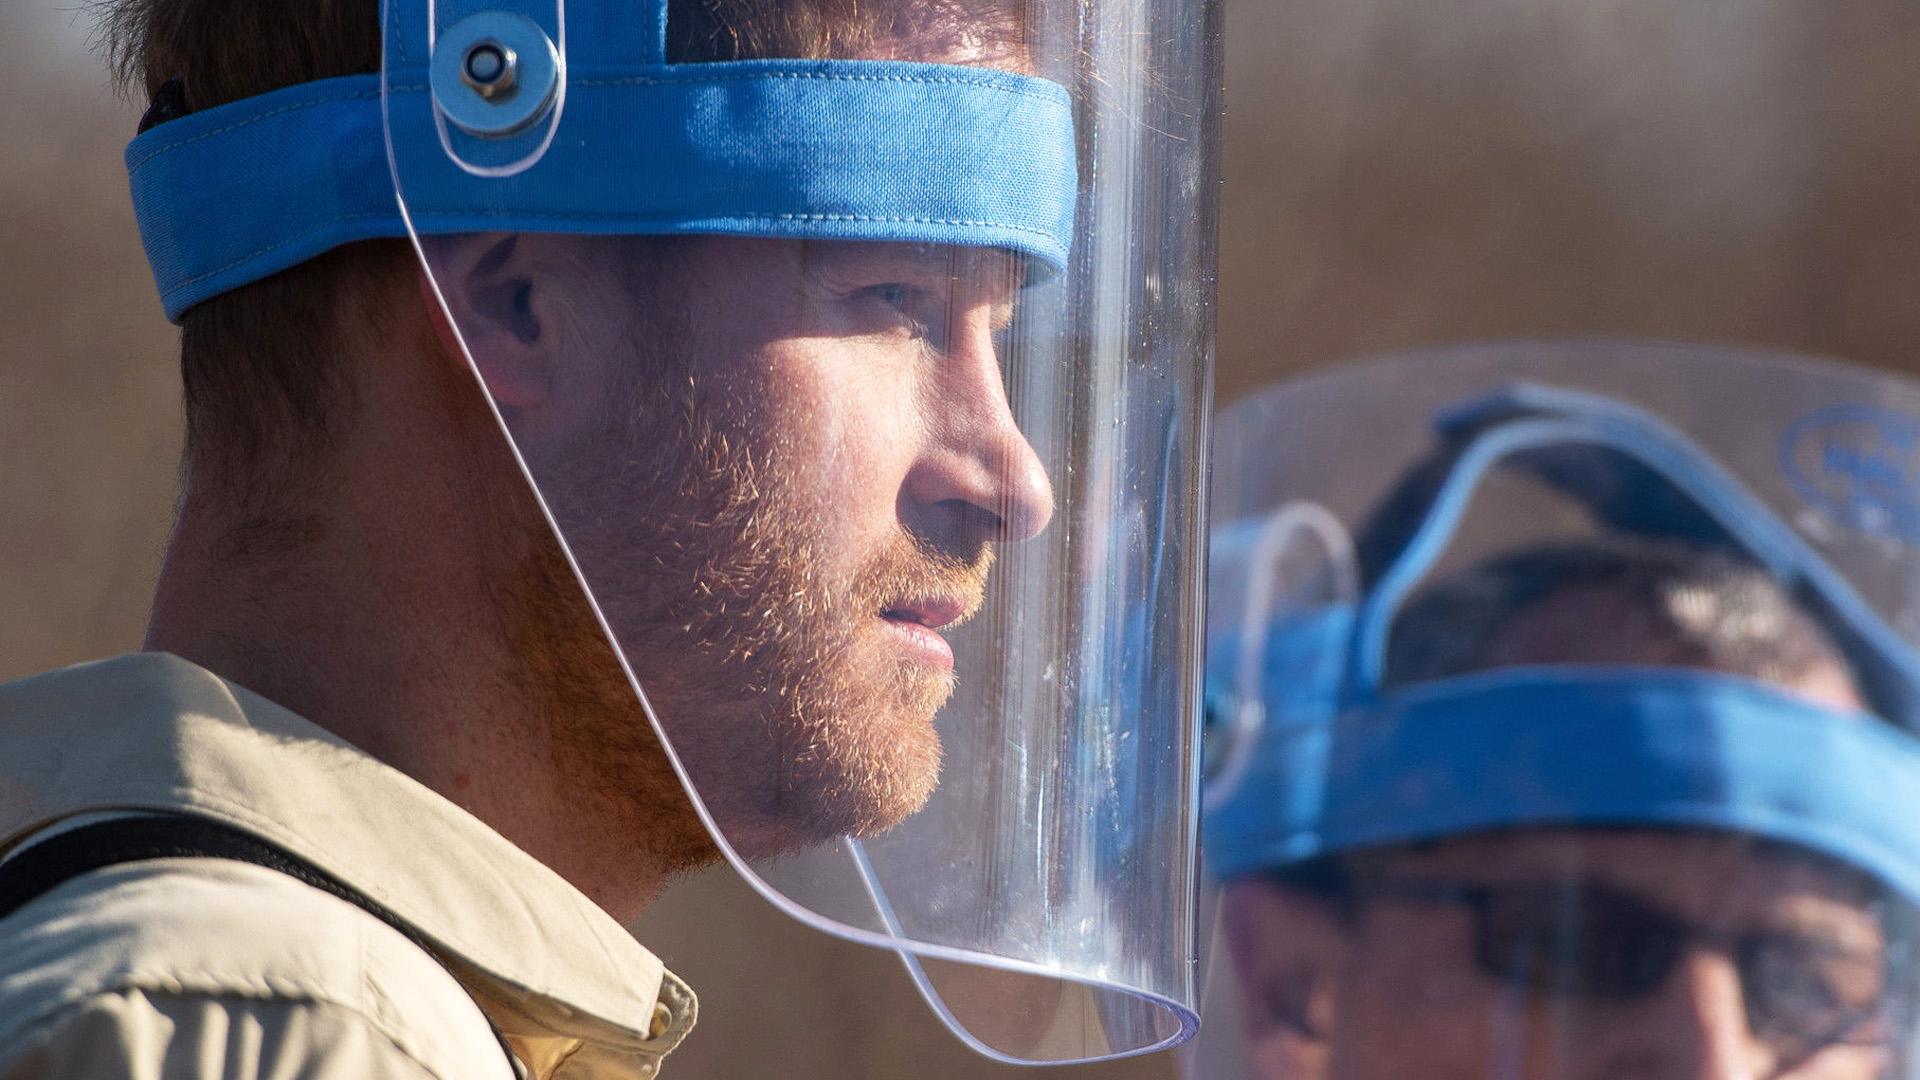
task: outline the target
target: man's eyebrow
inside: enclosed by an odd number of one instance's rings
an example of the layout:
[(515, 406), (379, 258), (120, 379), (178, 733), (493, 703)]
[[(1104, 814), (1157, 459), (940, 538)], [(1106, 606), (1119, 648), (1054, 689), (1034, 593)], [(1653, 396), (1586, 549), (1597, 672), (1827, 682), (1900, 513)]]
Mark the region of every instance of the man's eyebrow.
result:
[(1006, 280), (1016, 294), (1025, 284), (1030, 271), (1030, 265), (1025, 257), (1007, 249), (995, 247), (972, 249), (967, 258), (976, 265), (981, 273), (1000, 277)]
[(824, 248), (809, 262), (831, 271), (858, 267), (863, 273), (882, 275), (897, 273), (907, 276), (977, 279), (988, 274), (1003, 275), (1017, 287), (1024, 278), (1024, 260), (1018, 254), (1001, 249), (914, 244), (849, 243)]

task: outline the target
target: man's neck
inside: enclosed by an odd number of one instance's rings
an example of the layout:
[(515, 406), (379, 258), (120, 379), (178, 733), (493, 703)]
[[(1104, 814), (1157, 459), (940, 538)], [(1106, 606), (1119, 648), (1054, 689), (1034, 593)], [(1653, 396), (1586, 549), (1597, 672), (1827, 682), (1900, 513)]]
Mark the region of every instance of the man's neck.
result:
[[(646, 838), (630, 835), (648, 817), (604, 800), (585, 800), (547, 721), (553, 696), (534, 684), (510, 646), (491, 573), (504, 572), (487, 540), (497, 522), (477, 521), (472, 489), (385, 476), (347, 485), (298, 511), (241, 521), (189, 493), (163, 565), (145, 647), (179, 655), (303, 715), (461, 806), (570, 880), (615, 917), (629, 921), (655, 896), (673, 867), (648, 865)], [(612, 802), (685, 801), (677, 788)]]

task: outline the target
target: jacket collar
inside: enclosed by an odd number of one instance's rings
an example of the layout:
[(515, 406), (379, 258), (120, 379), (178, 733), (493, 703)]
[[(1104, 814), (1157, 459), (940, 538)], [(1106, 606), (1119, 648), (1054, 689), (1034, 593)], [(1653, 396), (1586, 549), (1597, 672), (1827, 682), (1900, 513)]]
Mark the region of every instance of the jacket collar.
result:
[(67, 816), (106, 808), (193, 812), (244, 828), (307, 859), (391, 910), (439, 948), (441, 961), (466, 984), (519, 1051), (596, 1075), (590, 1059), (606, 1057), (610, 1075), (638, 1065), (643, 1076), (682, 1038), (694, 1019), (694, 1001), (684, 985), (604, 911), (552, 871), (452, 802), (305, 719), (182, 659), (161, 653), (139, 653), (56, 671), (0, 686), (0, 837), (10, 841)]

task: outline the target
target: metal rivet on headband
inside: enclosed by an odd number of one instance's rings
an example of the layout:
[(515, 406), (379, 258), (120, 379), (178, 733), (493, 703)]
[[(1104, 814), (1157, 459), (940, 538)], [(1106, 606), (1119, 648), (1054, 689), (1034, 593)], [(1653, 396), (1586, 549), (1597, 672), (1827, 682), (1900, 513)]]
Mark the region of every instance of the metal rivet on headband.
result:
[(464, 83), (484, 97), (490, 99), (511, 91), (515, 84), (517, 73), (517, 54), (509, 47), (493, 41), (487, 41), (474, 45), (466, 54), (462, 72)]
[(503, 138), (523, 131), (542, 119), (554, 102), (561, 78), (560, 58), (550, 38), (536, 22), (514, 13), (488, 12), (465, 18), (437, 36), (431, 61), (430, 82), (435, 103), (448, 122), (471, 135), (487, 138)]

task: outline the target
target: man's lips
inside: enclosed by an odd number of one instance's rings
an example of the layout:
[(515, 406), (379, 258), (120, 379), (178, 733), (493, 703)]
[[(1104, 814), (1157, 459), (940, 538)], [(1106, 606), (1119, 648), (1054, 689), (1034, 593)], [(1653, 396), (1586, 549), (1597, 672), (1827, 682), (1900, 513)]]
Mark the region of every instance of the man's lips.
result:
[(967, 605), (957, 599), (945, 598), (914, 599), (893, 606), (881, 611), (881, 617), (892, 621), (910, 623), (936, 630), (960, 620), (968, 613)]
[(954, 664), (952, 647), (939, 632), (940, 628), (955, 624), (971, 613), (970, 605), (953, 598), (919, 598), (894, 604), (879, 613), (883, 621), (893, 628), (908, 651), (936, 670), (951, 672)]

